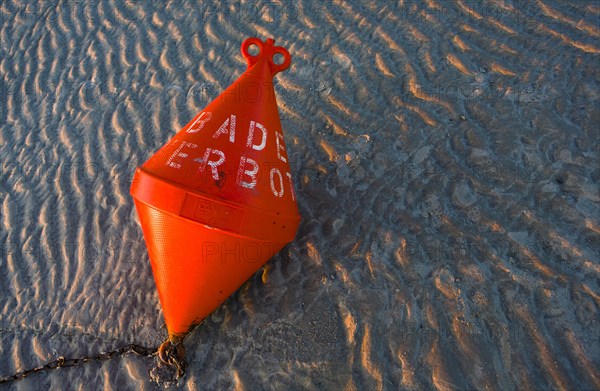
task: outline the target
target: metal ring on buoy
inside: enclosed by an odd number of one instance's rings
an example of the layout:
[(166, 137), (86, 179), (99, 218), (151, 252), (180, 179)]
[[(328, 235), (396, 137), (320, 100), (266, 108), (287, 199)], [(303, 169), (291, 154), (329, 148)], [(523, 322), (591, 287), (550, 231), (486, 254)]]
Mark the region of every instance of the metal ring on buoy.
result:
[(176, 378), (178, 379), (185, 375), (185, 370), (186, 365), (185, 356), (185, 350), (183, 345), (183, 341), (179, 341), (175, 343), (169, 339), (160, 345), (158, 352), (158, 356), (160, 360), (165, 364), (171, 366), (175, 366), (177, 370)]

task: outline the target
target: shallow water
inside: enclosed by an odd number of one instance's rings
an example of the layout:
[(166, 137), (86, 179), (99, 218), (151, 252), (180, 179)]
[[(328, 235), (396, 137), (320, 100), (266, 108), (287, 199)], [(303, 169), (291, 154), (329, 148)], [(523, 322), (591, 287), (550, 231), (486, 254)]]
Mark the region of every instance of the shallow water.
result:
[[(292, 67), (276, 77), (276, 90), (302, 221), (297, 237), (186, 339), (189, 367), (182, 389), (270, 389), (600, 389), (600, 292), (599, 99), (600, 7), (596, 1), (403, 1), (366, 4), (359, 2), (237, 2), (233, 3), (70, 1), (59, 3), (0, 2), (0, 142), (1, 180), (0, 377), (59, 357), (80, 357), (132, 343), (155, 347), (167, 336), (146, 250), (129, 191), (134, 170), (246, 69), (238, 47), (247, 36), (272, 37), (293, 55)], [(153, 359), (129, 356), (36, 374), (0, 389), (159, 389), (150, 379)]]

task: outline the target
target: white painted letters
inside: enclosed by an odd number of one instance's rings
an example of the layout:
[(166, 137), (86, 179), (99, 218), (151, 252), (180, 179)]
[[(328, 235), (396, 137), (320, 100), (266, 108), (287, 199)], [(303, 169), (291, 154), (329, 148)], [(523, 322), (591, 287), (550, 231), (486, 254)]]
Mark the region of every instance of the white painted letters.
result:
[[(230, 143), (235, 143), (237, 116), (231, 113), (210, 137), (208, 133), (201, 136), (194, 136), (193, 139), (196, 143), (185, 141), (174, 141), (176, 147), (166, 162), (166, 166), (179, 170), (191, 159), (198, 164), (196, 173), (203, 174), (210, 165), (210, 175), (215, 181), (223, 180), (217, 184), (220, 188), (227, 181), (235, 181), (231, 185), (239, 186), (248, 190), (256, 189), (259, 180), (266, 181), (258, 176), (262, 160), (271, 166), (263, 169), (269, 171), (270, 190), (275, 197), (282, 198), (288, 185), (291, 198), (295, 201), (292, 176), (279, 162), (275, 162), (259, 157), (255, 151), (264, 151), (267, 143), (267, 129), (261, 123), (254, 121), (249, 121), (248, 134), (245, 140), (246, 153), (254, 157), (244, 156), (243, 146), (228, 149), (224, 146), (220, 150), (207, 147), (202, 154), (199, 144), (203, 148), (210, 143), (210, 139), (217, 139), (225, 135)], [(275, 140), (275, 152), (279, 161), (287, 163), (286, 150), (283, 135), (280, 130), (271, 132)], [(196, 133), (203, 129), (208, 121), (213, 117), (212, 113), (207, 111), (200, 114), (187, 129), (186, 133)], [(235, 179), (223, 176), (223, 171), (232, 169), (237, 170)], [(273, 151), (271, 144), (267, 152), (258, 153), (268, 153), (271, 160)], [(198, 143), (197, 137), (207, 137), (202, 144)], [(230, 163), (226, 163), (226, 153), (230, 154)], [(239, 166), (233, 165), (239, 155)], [(210, 132), (217, 126), (210, 126)], [(276, 167), (272, 167), (274, 162)]]
[[(232, 144), (235, 140), (236, 117), (236, 116), (232, 114), (230, 118), (227, 118), (215, 133), (214, 132), (213, 138), (218, 138), (221, 134), (225, 134), (229, 133), (229, 140)], [(229, 127), (229, 130), (226, 129)]]
[[(263, 150), (266, 144), (267, 134), (265, 127), (261, 124), (251, 120), (249, 128), (249, 132), (247, 142), (247, 147), (251, 147), (255, 150)], [(254, 129), (255, 127), (261, 130), (262, 136), (260, 144), (253, 144), (254, 138)]]
[(203, 128), (204, 124), (209, 121), (212, 117), (212, 113), (210, 112), (202, 112), (197, 118), (192, 125), (188, 128), (186, 132), (189, 133), (196, 133)]
[[(277, 168), (273, 168), (270, 172), (270, 181), (271, 189), (273, 193), (276, 197), (282, 197), (284, 192), (283, 183), (283, 179), (281, 173)], [(278, 183), (279, 190), (276, 189), (275, 182), (275, 175), (276, 177), (277, 175), (279, 184)]]
[(283, 135), (279, 132), (275, 131), (276, 137), (276, 143), (277, 155), (280, 160), (284, 162), (287, 162), (285, 158), (282, 154), (281, 152), (285, 152), (285, 146), (283, 138)]
[[(193, 160), (201, 164), (200, 165), (197, 172), (203, 172), (207, 164), (211, 166), (212, 176), (214, 180), (219, 180), (219, 175), (217, 169), (217, 167), (225, 162), (225, 156), (223, 152), (215, 149), (207, 148), (203, 157), (204, 158), (197, 158)], [(211, 153), (217, 156), (218, 160), (209, 160)]]
[[(250, 189), (252, 189), (255, 187), (257, 180), (256, 175), (259, 171), (259, 167), (257, 163), (253, 159), (243, 156), (242, 156), (240, 160), (240, 164), (237, 175), (237, 183), (243, 187)], [(250, 182), (244, 181), (243, 175), (250, 177)], [(247, 165), (251, 165), (253, 169), (249, 170), (245, 169)]]
[(183, 161), (182, 159), (188, 158), (188, 153), (183, 152), (184, 147), (193, 148), (197, 148), (196, 144), (189, 142), (183, 141), (176, 149), (166, 162), (167, 166), (178, 169), (182, 167)]
[(294, 191), (292, 178), (291, 173), (287, 172), (286, 173), (286, 177), (287, 175), (290, 184), (290, 188), (291, 192), (292, 200), (295, 201), (295, 195)]

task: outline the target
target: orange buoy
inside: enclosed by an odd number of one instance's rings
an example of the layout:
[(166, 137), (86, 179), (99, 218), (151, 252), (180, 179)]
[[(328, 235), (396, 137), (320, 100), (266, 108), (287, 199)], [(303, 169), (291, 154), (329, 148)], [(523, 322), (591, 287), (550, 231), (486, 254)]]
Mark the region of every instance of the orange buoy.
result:
[[(256, 38), (247, 38), (240, 49), (248, 64), (247, 70), (228, 88), (193, 119), (136, 171), (131, 190), (144, 235), (170, 339), (176, 343), (216, 308), (268, 260), (294, 238), (300, 221), (273, 85), (273, 75), (288, 68), (292, 59), (287, 50), (274, 45), (273, 38), (264, 42)], [(253, 55), (248, 50), (253, 46), (260, 51)], [(276, 62), (277, 57), (284, 60), (280, 63)]]

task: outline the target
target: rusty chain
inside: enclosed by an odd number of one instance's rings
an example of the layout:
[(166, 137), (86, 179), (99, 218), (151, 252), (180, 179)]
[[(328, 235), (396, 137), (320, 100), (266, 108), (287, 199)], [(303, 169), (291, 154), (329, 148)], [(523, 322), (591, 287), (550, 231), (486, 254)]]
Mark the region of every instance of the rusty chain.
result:
[(133, 344), (129, 344), (113, 351), (106, 352), (102, 352), (95, 356), (90, 357), (86, 356), (79, 358), (73, 358), (67, 359), (61, 356), (55, 360), (31, 369), (18, 372), (10, 376), (2, 377), (0, 379), (0, 384), (22, 379), (34, 373), (53, 369), (78, 366), (84, 363), (95, 361), (104, 361), (112, 358), (115, 356), (122, 356), (126, 354), (133, 353), (142, 356), (151, 357), (157, 355), (158, 351), (158, 348), (150, 348)]
[(157, 351), (158, 356), (161, 361), (168, 366), (175, 367), (176, 370), (175, 375), (175, 380), (182, 378), (185, 374), (186, 367), (187, 365), (185, 357), (185, 351), (182, 340), (177, 340), (176, 339), (174, 343), (171, 339), (167, 339), (164, 343), (160, 345)]

